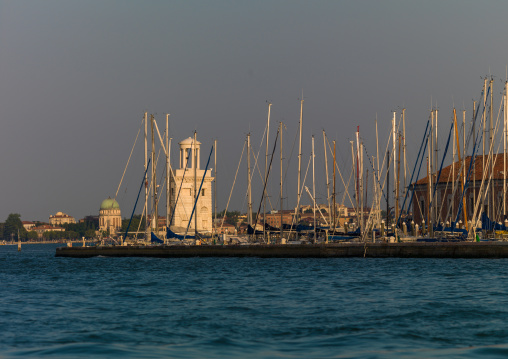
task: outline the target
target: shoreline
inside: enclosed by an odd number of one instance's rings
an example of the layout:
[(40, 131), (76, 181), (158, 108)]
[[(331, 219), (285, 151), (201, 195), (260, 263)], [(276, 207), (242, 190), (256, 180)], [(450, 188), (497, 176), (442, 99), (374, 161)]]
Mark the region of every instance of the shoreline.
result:
[[(58, 241), (30, 241), (20, 242), (22, 246), (28, 244), (60, 244), (64, 245), (67, 243), (82, 243), (82, 241), (77, 240), (75, 241), (64, 241), (66, 242)], [(18, 242), (16, 240), (15, 242), (11, 242), (1, 243), (0, 245), (12, 245), (17, 246), (18, 244)]]

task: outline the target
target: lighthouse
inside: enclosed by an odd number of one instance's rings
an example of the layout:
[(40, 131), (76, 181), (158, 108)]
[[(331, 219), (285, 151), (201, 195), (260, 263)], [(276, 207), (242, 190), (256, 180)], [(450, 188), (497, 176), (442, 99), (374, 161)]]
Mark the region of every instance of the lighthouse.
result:
[[(195, 231), (196, 218), (197, 220), (197, 231), (204, 233), (212, 231), (212, 182), (214, 178), (212, 176), (212, 169), (208, 169), (205, 175), (205, 170), (200, 169), (200, 149), (201, 143), (193, 138), (189, 137), (179, 143), (179, 168), (174, 172), (174, 176), (171, 182), (171, 206), (174, 210), (173, 220), (171, 224), (178, 231), (184, 231), (188, 226), (190, 221), (189, 231)], [(193, 209), (196, 197), (198, 198), (196, 208), (193, 216), (197, 216), (197, 218), (190, 217)], [(202, 181), (203, 181), (200, 193), (196, 192), (200, 187)]]

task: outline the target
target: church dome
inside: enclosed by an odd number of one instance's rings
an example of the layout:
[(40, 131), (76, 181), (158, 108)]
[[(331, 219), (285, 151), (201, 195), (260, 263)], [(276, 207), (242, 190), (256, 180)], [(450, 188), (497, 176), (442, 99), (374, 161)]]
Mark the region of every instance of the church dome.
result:
[(101, 203), (100, 210), (115, 209), (119, 209), (119, 205), (117, 201), (115, 199), (111, 199), (109, 196), (108, 199), (106, 199)]

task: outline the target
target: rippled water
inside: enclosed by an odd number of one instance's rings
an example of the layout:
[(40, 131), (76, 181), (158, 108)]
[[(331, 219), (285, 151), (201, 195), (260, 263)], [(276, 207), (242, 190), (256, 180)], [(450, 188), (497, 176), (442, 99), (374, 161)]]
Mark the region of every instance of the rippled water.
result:
[(209, 258), (166, 259), (156, 258), (105, 258), (75, 259), (54, 257), (56, 245), (25, 245), (20, 253), (15, 246), (0, 246), (0, 358), (23, 357), (65, 357), (200, 358), (445, 358), (508, 357), (508, 259), (365, 259), (361, 258), (307, 259)]

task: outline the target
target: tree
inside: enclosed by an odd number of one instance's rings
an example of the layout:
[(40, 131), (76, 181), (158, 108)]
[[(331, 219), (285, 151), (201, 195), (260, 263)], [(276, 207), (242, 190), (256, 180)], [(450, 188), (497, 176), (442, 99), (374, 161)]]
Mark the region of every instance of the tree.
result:
[[(63, 232), (67, 235), (65, 237), (68, 239), (79, 239), (84, 236), (80, 236), (80, 233), (73, 231), (65, 231), (67, 232)], [(83, 233), (84, 235), (84, 232)]]
[(29, 231), (28, 233), (27, 231), (27, 239), (30, 241), (34, 241), (38, 239), (38, 237), (37, 232), (33, 231)]
[(242, 214), (238, 211), (231, 211), (231, 212), (223, 210), (219, 214), (218, 212), (217, 218), (223, 218), (225, 214), (226, 217), (224, 222), (232, 225), (236, 227), (238, 221), (238, 217)]
[(91, 229), (87, 229), (89, 230), (86, 230), (84, 235), (87, 239), (91, 239), (94, 238), (96, 233), (95, 230)]
[(15, 214), (11, 213), (6, 220), (4, 226), (3, 237), (5, 240), (12, 239), (18, 239), (18, 229), (19, 231), (20, 237), (26, 236), (26, 231), (22, 224), (21, 219), (20, 220), (21, 214)]
[[(141, 218), (141, 215), (135, 215), (132, 217), (132, 221), (129, 228), (129, 232), (134, 232), (138, 230), (138, 226), (139, 230), (144, 232), (145, 228), (145, 225), (144, 218)], [(126, 230), (130, 220), (129, 218), (124, 218), (122, 221), (122, 226), (121, 230), (125, 233)], [(140, 225), (140, 221), (141, 221), (141, 225), (140, 228), (139, 225)]]

